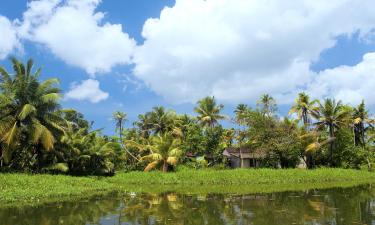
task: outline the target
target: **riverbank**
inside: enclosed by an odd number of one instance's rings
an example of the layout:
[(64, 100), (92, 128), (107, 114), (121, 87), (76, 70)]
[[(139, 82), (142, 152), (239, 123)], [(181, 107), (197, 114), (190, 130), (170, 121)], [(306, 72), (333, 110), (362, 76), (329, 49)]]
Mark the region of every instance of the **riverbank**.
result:
[(368, 183), (373, 183), (375, 180), (375, 173), (371, 173), (366, 171), (339, 169), (327, 169), (305, 170), (296, 169), (280, 170), (265, 169), (249, 170), (242, 169), (236, 170), (210, 170), (183, 170), (176, 172), (166, 174), (159, 172), (146, 173), (142, 172), (119, 173), (112, 177), (75, 177), (60, 175), (38, 175), (16, 174), (0, 174), (0, 206), (10, 206), (35, 205), (52, 202), (65, 201), (72, 201), (97, 195), (107, 194), (113, 192), (151, 192), (156, 193), (168, 191), (196, 194), (197, 193), (258, 193), (313, 189), (318, 188), (346, 187)]

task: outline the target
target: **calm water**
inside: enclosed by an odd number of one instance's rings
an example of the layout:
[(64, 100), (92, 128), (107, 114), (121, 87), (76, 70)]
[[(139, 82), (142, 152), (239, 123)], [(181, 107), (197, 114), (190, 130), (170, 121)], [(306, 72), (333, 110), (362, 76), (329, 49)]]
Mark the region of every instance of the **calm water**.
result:
[(236, 195), (220, 194), (190, 195), (183, 195), (174, 193), (154, 194), (127, 194), (119, 196), (108, 196), (104, 198), (70, 203), (62, 203), (30, 208), (16, 208), (0, 209), (0, 224), (8, 225), (19, 224), (31, 225), (80, 224), (101, 224), (105, 225), (124, 224), (246, 224), (262, 225), (305, 224), (317, 225), (322, 224), (375, 224), (375, 189), (368, 185), (345, 189), (341, 188), (322, 190), (312, 190), (301, 192), (289, 192), (266, 194)]

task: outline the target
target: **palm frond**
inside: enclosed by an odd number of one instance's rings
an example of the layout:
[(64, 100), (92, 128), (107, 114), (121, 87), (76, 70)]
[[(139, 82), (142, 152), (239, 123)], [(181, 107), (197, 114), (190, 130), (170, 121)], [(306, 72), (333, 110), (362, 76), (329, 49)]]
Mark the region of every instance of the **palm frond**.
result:
[(155, 161), (150, 163), (145, 167), (144, 171), (147, 172), (148, 172), (156, 167), (159, 163), (158, 161)]
[(29, 104), (25, 104), (22, 109), (18, 116), (19, 119), (22, 120), (23, 120), (31, 114), (36, 112), (36, 108), (33, 105)]
[(174, 166), (177, 165), (178, 161), (178, 158), (176, 157), (168, 157), (167, 159), (167, 163)]

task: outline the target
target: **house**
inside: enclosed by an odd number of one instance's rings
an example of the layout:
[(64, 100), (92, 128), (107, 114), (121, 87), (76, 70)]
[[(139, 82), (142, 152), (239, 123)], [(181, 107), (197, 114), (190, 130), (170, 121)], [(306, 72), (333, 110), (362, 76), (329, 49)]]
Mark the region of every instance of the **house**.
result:
[(223, 156), (227, 158), (229, 161), (231, 167), (234, 168), (256, 168), (260, 166), (260, 161), (261, 159), (266, 157), (266, 155), (264, 152), (256, 151), (252, 149), (243, 147), (239, 148), (229, 147), (231, 148), (226, 148), (223, 152)]

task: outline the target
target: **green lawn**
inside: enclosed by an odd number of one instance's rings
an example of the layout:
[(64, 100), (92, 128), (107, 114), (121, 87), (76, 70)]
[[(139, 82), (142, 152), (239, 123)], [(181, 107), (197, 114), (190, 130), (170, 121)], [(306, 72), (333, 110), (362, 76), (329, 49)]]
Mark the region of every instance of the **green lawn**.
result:
[(155, 172), (147, 173), (141, 172), (119, 173), (112, 177), (75, 177), (60, 175), (38, 175), (16, 174), (0, 174), (0, 206), (19, 205), (31, 205), (51, 202), (81, 199), (113, 192), (127, 192), (131, 191), (142, 192), (156, 192), (174, 191), (184, 193), (246, 193), (269, 192), (296, 190), (303, 190), (313, 188), (323, 188), (352, 186), (367, 183), (371, 183), (375, 181), (375, 173), (371, 173), (366, 171), (339, 169), (327, 169), (305, 170), (296, 169), (280, 170), (265, 169), (249, 170), (242, 169), (234, 170), (182, 170), (177, 172), (164, 174), (160, 172)]

